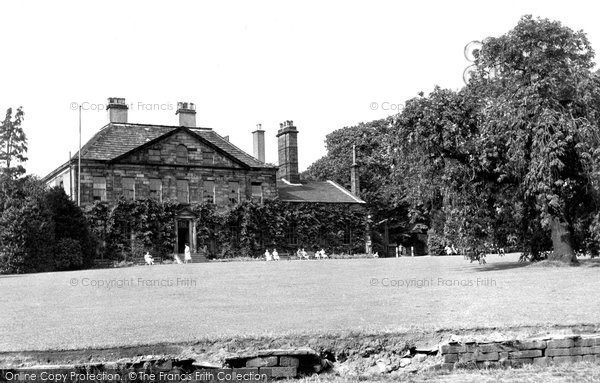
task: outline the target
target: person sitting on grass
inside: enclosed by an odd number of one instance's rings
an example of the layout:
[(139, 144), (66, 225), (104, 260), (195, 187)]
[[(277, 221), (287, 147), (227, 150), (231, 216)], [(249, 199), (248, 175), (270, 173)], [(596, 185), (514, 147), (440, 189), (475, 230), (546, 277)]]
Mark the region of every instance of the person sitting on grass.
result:
[(267, 248), (264, 254), (266, 262), (267, 261), (271, 261), (272, 259), (272, 257)]
[(315, 259), (319, 259), (321, 258), (321, 254), (320, 251), (316, 251), (315, 254)]
[(452, 248), (448, 245), (446, 245), (445, 250), (447, 256), (453, 255), (452, 254)]
[(303, 247), (300, 252), (301, 257), (308, 260), (309, 259), (309, 255), (307, 253), (304, 249)]
[(144, 256), (144, 258), (146, 265), (154, 265), (154, 261), (153, 258), (149, 252), (147, 252)]
[(322, 249), (321, 248), (320, 253), (322, 259), (327, 259), (328, 257), (324, 249)]
[(277, 261), (280, 260), (279, 254), (278, 253), (276, 249), (274, 249), (272, 253), (272, 256), (273, 260)]

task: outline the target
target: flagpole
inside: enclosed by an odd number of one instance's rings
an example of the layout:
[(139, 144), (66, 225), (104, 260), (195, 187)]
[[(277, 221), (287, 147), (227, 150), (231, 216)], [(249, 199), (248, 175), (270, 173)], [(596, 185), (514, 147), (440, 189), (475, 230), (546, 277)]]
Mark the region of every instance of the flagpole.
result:
[(81, 204), (81, 152), (81, 111), (82, 109), (80, 104), (79, 106), (79, 141), (78, 162), (78, 185), (77, 189), (78, 193), (77, 199), (78, 205), (79, 207)]

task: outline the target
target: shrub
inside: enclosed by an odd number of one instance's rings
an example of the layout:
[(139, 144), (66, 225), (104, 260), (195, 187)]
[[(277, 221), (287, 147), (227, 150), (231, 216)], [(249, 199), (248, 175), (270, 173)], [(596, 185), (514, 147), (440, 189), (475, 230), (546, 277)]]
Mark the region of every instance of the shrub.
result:
[(445, 241), (444, 237), (439, 235), (432, 230), (429, 230), (427, 234), (428, 235), (427, 240), (428, 253), (431, 255), (445, 255), (444, 247), (445, 249)]
[(61, 238), (56, 244), (54, 252), (54, 257), (55, 269), (60, 271), (65, 270), (71, 270), (81, 268), (84, 264), (84, 258), (80, 242), (77, 240), (69, 238)]

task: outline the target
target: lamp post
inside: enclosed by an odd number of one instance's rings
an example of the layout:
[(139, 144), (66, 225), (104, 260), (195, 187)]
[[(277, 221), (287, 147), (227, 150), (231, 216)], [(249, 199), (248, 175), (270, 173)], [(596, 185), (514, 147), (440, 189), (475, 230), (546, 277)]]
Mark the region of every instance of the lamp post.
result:
[(78, 177), (77, 196), (77, 203), (79, 207), (81, 204), (81, 150), (81, 114), (82, 108), (80, 103), (78, 110), (79, 108), (79, 139), (78, 160), (78, 172), (77, 170)]

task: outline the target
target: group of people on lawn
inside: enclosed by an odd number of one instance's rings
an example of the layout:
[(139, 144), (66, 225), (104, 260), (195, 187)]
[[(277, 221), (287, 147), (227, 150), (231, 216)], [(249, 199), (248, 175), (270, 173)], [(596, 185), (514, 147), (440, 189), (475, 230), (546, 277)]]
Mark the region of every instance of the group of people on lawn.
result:
[[(175, 261), (179, 264), (185, 263), (186, 264), (192, 262), (191, 251), (189, 246), (186, 242), (184, 249), (184, 259), (183, 263), (177, 254), (175, 254)], [(154, 259), (151, 254), (147, 251), (145, 255), (144, 254), (144, 258), (146, 265), (154, 265)]]
[[(266, 261), (276, 261), (280, 260), (279, 254), (275, 248), (271, 254), (267, 248), (264, 255)], [(296, 250), (296, 257), (299, 259), (310, 259), (310, 254), (305, 251), (303, 248)], [(314, 259), (327, 259), (328, 257), (324, 249), (322, 249), (314, 253)]]

